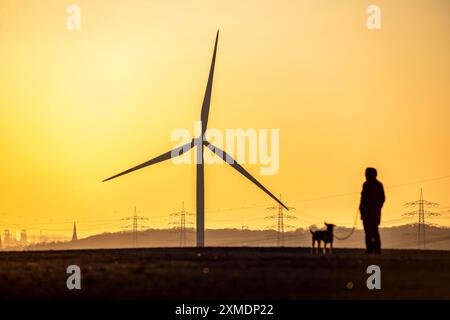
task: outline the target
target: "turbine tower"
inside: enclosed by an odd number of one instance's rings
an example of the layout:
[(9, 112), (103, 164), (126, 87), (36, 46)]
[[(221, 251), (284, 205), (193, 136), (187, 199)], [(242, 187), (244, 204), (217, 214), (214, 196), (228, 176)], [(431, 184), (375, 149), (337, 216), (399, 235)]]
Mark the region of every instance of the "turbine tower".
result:
[(210, 70), (201, 110), (201, 135), (192, 139), (192, 141), (136, 166), (104, 180), (104, 182), (143, 168), (181, 155), (193, 148), (196, 147), (196, 237), (197, 247), (204, 247), (205, 243), (204, 234), (205, 225), (204, 224), (204, 195), (205, 191), (204, 178), (204, 165), (203, 161), (204, 147), (209, 149), (218, 156), (256, 185), (262, 190), (286, 209), (289, 209), (267, 189), (239, 164), (229, 155), (224, 151), (208, 142), (205, 137), (205, 133), (207, 128), (209, 114), (214, 72), (219, 34), (219, 31), (217, 31)]

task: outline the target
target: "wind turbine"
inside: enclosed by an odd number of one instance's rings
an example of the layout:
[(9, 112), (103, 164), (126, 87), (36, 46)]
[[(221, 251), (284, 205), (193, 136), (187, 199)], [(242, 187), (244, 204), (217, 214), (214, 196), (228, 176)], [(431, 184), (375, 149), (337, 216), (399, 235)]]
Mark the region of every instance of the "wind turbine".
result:
[(120, 173), (106, 179), (103, 182), (114, 179), (118, 177), (143, 168), (181, 155), (196, 146), (196, 171), (196, 237), (197, 247), (204, 247), (205, 242), (204, 239), (204, 165), (203, 161), (204, 147), (206, 147), (220, 157), (235, 169), (256, 185), (272, 198), (285, 208), (289, 210), (285, 205), (230, 156), (224, 151), (208, 142), (205, 137), (208, 120), (210, 106), (214, 72), (219, 33), (217, 30), (212, 60), (207, 84), (201, 111), (201, 136), (193, 138), (191, 142), (167, 152), (159, 156)]

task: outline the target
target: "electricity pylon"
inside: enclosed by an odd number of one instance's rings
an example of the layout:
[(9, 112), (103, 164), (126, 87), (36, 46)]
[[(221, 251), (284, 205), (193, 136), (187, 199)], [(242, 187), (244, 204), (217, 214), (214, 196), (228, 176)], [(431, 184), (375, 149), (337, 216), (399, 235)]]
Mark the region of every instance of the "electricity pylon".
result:
[[(277, 225), (272, 226), (272, 227), (276, 227), (277, 231), (277, 246), (284, 247), (285, 243), (284, 231), (285, 233), (285, 228), (294, 228), (294, 226), (289, 225), (285, 224), (285, 220), (291, 220), (296, 219), (296, 217), (291, 215), (286, 214), (284, 213), (284, 209), (285, 207), (279, 204), (275, 206), (266, 208), (268, 210), (278, 210), (277, 214), (271, 215), (266, 217), (266, 219), (277, 219)], [(290, 210), (295, 210), (295, 208), (291, 207), (288, 206), (287, 209)], [(279, 198), (281, 202), (281, 193)]]
[(425, 223), (425, 216), (430, 217), (439, 216), (440, 213), (430, 211), (425, 208), (435, 208), (439, 206), (439, 204), (434, 202), (427, 201), (423, 199), (423, 192), (421, 188), (420, 193), (420, 199), (416, 201), (405, 203), (405, 207), (418, 207), (418, 210), (411, 211), (403, 214), (405, 216), (413, 216), (418, 215), (418, 249), (425, 249), (426, 245), (425, 228), (426, 224)]
[(138, 231), (139, 227), (138, 223), (141, 221), (148, 220), (148, 218), (140, 216), (137, 215), (137, 210), (135, 205), (134, 210), (134, 215), (132, 216), (127, 217), (120, 219), (124, 221), (128, 221), (131, 220), (133, 225), (129, 225), (122, 228), (124, 228), (128, 229), (132, 226), (133, 243), (133, 247), (136, 248), (138, 247)]
[(182, 203), (182, 207), (181, 211), (170, 214), (170, 217), (179, 217), (179, 221), (169, 223), (169, 224), (176, 225), (179, 230), (180, 234), (180, 247), (185, 247), (186, 245), (186, 225), (193, 225), (193, 222), (189, 221), (186, 220), (186, 216), (192, 216), (195, 214), (188, 212), (186, 212), (185, 209), (184, 204), (184, 200)]

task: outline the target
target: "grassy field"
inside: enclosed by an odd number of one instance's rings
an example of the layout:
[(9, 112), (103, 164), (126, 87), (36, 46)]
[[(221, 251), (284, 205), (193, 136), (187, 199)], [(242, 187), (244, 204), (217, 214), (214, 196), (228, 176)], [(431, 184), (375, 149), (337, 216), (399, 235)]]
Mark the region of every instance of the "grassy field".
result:
[[(310, 255), (308, 249), (302, 248), (186, 248), (180, 249), (169, 248), (61, 251), (21, 252), (0, 252), (0, 298), (65, 299), (450, 299), (450, 251), (385, 250), (380, 256), (365, 256), (360, 249), (338, 249), (331, 255)], [(68, 290), (66, 286), (66, 268), (71, 264), (80, 265), (82, 273), (82, 290)], [(366, 286), (367, 275), (366, 268), (374, 263), (381, 268), (381, 290), (368, 290)]]

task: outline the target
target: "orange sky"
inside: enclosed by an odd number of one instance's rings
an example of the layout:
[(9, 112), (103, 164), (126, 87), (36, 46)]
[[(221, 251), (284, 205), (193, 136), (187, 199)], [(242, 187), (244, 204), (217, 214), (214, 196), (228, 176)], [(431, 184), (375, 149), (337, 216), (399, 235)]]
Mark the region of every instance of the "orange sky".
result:
[[(191, 129), (199, 116), (216, 30), (221, 29), (209, 124), (213, 128), (278, 128), (280, 132), (280, 170), (276, 176), (260, 176), (260, 165), (245, 165), (265, 186), (296, 208), (297, 219), (289, 224), (302, 227), (327, 221), (349, 226), (353, 221), (366, 166), (375, 166), (386, 188), (387, 202), (383, 212), (384, 226), (415, 221), (401, 218), (403, 203), (417, 199), (422, 186), (426, 199), (449, 205), (450, 178), (419, 184), (407, 183), (450, 175), (450, 41), (450, 1), (299, 1), (254, 0), (192, 1), (106, 1), (32, 1), (0, 1), (0, 230), (26, 228), (31, 233), (70, 234), (72, 221), (77, 220), (81, 236), (104, 231), (115, 231), (122, 225), (119, 218), (132, 214), (134, 204), (152, 227), (167, 227), (169, 213), (177, 211), (184, 199), (188, 210), (195, 211), (195, 166), (162, 163), (107, 183), (100, 183), (102, 179), (156, 156), (174, 146), (170, 133), (177, 128)], [(275, 205), (271, 199), (232, 169), (223, 165), (206, 167), (206, 228), (237, 227), (264, 228), (273, 223), (264, 219), (266, 206)], [(366, 28), (366, 7), (375, 3), (382, 8), (382, 30), (372, 32)], [(66, 29), (67, 6), (74, 3), (81, 7), (81, 30), (70, 31)], [(450, 213), (432, 221), (450, 227)]]

